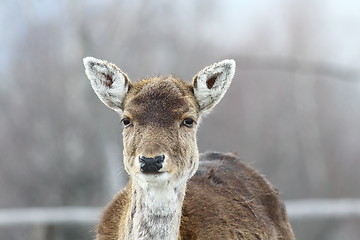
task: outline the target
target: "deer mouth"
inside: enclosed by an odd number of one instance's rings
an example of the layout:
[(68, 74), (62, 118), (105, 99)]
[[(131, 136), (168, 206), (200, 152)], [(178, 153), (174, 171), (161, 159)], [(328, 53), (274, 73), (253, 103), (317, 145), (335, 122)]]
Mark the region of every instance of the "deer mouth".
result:
[(154, 171), (146, 172), (142, 171), (143, 174), (146, 175), (160, 175), (166, 173), (164, 172)]
[(167, 182), (171, 176), (165, 171), (163, 171), (161, 172), (145, 173), (141, 172), (137, 174), (137, 178), (139, 182), (146, 183), (147, 186), (148, 184), (157, 186)]

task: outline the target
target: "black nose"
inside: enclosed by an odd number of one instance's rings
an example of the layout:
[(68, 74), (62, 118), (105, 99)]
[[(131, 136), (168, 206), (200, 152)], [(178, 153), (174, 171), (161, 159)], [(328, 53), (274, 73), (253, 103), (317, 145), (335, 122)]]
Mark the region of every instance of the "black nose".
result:
[(151, 157), (139, 156), (140, 167), (142, 172), (147, 173), (158, 173), (159, 171), (163, 166), (163, 164), (165, 157), (164, 155), (157, 155), (159, 156)]

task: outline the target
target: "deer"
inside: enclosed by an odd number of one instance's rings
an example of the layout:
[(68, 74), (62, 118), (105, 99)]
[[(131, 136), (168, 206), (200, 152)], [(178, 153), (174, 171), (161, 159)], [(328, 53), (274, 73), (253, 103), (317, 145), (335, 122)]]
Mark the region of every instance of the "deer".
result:
[(95, 93), (105, 105), (119, 114), (123, 128), (123, 166), (129, 176), (128, 184), (119, 192), (105, 209), (96, 228), (96, 240), (136, 240), (140, 239), (155, 240), (229, 239), (266, 240), (282, 239), (287, 240), (296, 239), (288, 219), (284, 203), (280, 200), (278, 191), (263, 176), (241, 161), (236, 153), (209, 152), (199, 155), (196, 136), (199, 123), (221, 100), (229, 87), (235, 72), (235, 61), (227, 59), (206, 67), (195, 75), (190, 84), (172, 75), (151, 77), (132, 82), (125, 73), (112, 63), (91, 57), (85, 57), (83, 61), (86, 74)]

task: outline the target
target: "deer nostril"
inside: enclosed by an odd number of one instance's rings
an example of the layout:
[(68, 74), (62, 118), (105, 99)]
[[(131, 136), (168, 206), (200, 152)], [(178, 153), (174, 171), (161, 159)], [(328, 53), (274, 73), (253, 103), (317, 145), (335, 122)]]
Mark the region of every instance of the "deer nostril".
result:
[(144, 156), (139, 156), (139, 161), (142, 163), (146, 163), (152, 160), (154, 158), (148, 158)]
[(159, 171), (163, 166), (163, 164), (165, 157), (164, 155), (159, 155), (154, 157), (150, 157), (150, 158), (141, 155), (140, 157), (139, 155), (139, 161), (141, 165), (141, 171), (147, 173), (155, 173)]
[(165, 156), (163, 155), (157, 155), (159, 156), (155, 156), (154, 159), (156, 162), (156, 163), (160, 164), (164, 162)]
[(150, 162), (162, 163), (164, 162), (165, 156), (163, 155), (159, 155), (152, 158), (153, 157), (146, 157), (141, 155), (140, 157), (139, 155), (139, 161), (142, 163), (152, 163)]

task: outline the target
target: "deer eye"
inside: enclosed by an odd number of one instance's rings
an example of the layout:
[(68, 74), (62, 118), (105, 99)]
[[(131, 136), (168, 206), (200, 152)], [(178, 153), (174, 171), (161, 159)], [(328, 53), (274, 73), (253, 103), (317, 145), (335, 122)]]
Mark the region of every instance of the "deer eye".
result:
[(127, 127), (131, 125), (131, 121), (128, 117), (124, 117), (126, 118), (121, 119), (122, 124), (123, 122), (124, 127)]
[(189, 118), (185, 118), (182, 122), (181, 126), (182, 125), (188, 127), (188, 128), (192, 128), (195, 121), (193, 119)]

